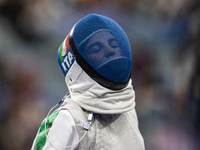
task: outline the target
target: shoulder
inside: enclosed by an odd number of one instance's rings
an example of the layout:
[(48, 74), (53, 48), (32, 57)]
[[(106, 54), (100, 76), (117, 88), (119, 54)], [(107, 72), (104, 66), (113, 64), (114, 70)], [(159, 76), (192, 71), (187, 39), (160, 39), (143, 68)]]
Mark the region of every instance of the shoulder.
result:
[(41, 149), (47, 147), (51, 145), (64, 145), (71, 144), (71, 142), (69, 144), (69, 141), (74, 141), (74, 140), (78, 139), (78, 134), (75, 123), (71, 114), (67, 109), (61, 109), (57, 110), (53, 113), (44, 119), (38, 131), (38, 133), (36, 137), (34, 147), (37, 147)]

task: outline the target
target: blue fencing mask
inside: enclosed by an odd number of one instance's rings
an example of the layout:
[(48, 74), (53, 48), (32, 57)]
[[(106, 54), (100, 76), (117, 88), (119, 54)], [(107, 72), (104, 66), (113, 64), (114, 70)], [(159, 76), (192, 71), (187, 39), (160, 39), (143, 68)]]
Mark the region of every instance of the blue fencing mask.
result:
[(114, 90), (119, 90), (123, 88), (127, 85), (130, 78), (132, 67), (132, 56), (130, 44), (128, 38), (123, 30), (116, 22), (109, 18), (101, 15), (94, 14), (90, 14), (82, 19), (76, 23), (64, 41), (61, 45), (58, 51), (58, 60), (61, 68), (66, 76), (75, 59), (80, 66), (90, 77), (101, 85), (107, 88)]

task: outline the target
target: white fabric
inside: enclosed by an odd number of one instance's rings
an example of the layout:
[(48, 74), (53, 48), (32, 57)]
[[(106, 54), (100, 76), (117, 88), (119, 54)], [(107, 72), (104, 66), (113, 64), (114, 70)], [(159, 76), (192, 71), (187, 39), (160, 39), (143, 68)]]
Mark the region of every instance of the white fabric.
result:
[[(89, 111), (93, 111), (94, 113), (103, 114), (110, 114), (123, 113), (135, 108), (135, 93), (132, 87), (131, 80), (125, 88), (121, 90), (116, 91), (108, 89), (100, 85), (95, 81), (89, 77), (75, 61), (73, 65), (67, 74), (65, 80), (71, 95), (71, 99), (81, 107)], [(64, 150), (74, 150), (78, 148), (79, 144), (73, 147), (69, 148), (63, 148), (68, 145), (72, 145), (77, 143), (81, 137), (79, 137), (73, 118), (69, 111), (65, 110), (61, 110), (58, 115), (54, 121), (52, 126), (48, 134), (48, 138), (50, 142), (47, 140), (43, 149), (44, 150), (54, 150), (59, 149)], [(32, 149), (33, 150), (33, 146)]]
[[(77, 144), (76, 143), (79, 141), (79, 135), (74, 121), (72, 117), (72, 116), (68, 110), (61, 110), (56, 118), (53, 123), (52, 127), (51, 127), (47, 136), (45, 145), (42, 150), (74, 150), (78, 148), (79, 144)], [(36, 138), (31, 149), (32, 150), (34, 149), (35, 142)], [(67, 146), (75, 145), (73, 144), (76, 144), (77, 145), (67, 148)]]
[(102, 86), (88, 76), (77, 63), (75, 61), (72, 67), (69, 71), (65, 78), (66, 83), (70, 92), (72, 100), (78, 104), (80, 106), (85, 109), (89, 111), (93, 111), (94, 113), (105, 114), (110, 114), (123, 113), (128, 111), (134, 108), (135, 106), (135, 93), (132, 87), (132, 80), (128, 83), (127, 87), (121, 90), (116, 90), (118, 91), (108, 89)]

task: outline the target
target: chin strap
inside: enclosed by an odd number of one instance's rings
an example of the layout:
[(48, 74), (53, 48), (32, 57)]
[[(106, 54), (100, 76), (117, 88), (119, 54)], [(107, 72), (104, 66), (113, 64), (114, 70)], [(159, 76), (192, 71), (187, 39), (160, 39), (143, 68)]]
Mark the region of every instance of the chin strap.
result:
[(88, 117), (88, 122), (86, 123), (82, 123), (82, 127), (86, 130), (85, 132), (78, 142), (72, 145), (61, 147), (63, 146), (59, 146), (52, 143), (52, 140), (51, 142), (47, 135), (46, 126), (47, 120), (49, 116), (53, 109), (54, 109), (63, 102), (64, 102), (65, 99), (70, 97), (70, 93), (67, 93), (62, 99), (61, 101), (57, 103), (54, 107), (51, 108), (46, 117), (45, 124), (45, 134), (47, 138), (47, 139), (51, 145), (52, 146), (55, 148), (69, 148), (75, 146), (81, 142), (87, 133), (92, 123), (93, 117), (93, 112), (89, 112)]

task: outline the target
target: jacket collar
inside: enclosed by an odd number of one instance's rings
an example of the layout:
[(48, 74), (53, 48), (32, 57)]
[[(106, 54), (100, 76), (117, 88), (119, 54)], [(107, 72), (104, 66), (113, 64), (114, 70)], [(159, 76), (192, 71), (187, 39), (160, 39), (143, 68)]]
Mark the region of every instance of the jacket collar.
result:
[(65, 78), (66, 83), (70, 92), (72, 100), (76, 103), (81, 107), (89, 111), (93, 111), (94, 113), (105, 114), (113, 114), (126, 112), (134, 108), (135, 106), (135, 93), (132, 86), (132, 80), (130, 80), (128, 85), (123, 89), (119, 90), (111, 90), (104, 87), (99, 84), (88, 76), (80, 66), (75, 62), (67, 74)]

